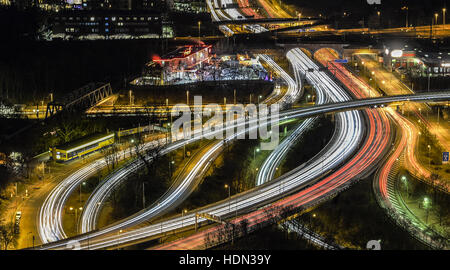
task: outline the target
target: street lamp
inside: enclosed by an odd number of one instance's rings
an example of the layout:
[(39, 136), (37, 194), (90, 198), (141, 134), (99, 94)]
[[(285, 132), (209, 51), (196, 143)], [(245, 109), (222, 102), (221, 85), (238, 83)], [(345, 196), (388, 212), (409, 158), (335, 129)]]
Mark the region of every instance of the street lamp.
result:
[(428, 151), (429, 162), (429, 166), (431, 166), (431, 154), (430, 156), (431, 145), (427, 145)]
[(254, 160), (256, 157), (256, 152), (258, 152), (259, 154), (260, 150), (261, 149), (257, 148), (255, 149), (254, 150)]
[(198, 34), (199, 37), (199, 41), (200, 39), (200, 35), (201, 37), (200, 33), (201, 21), (198, 21), (198, 29), (199, 35)]
[(443, 15), (443, 24), (445, 27), (445, 21), (446, 17), (445, 19), (446, 8), (444, 8), (442, 9)]
[(408, 184), (407, 178), (406, 176), (402, 176), (401, 179), (406, 188), (407, 196), (408, 197), (409, 197), (409, 193)]
[(438, 13), (433, 14), (435, 15), (435, 25), (439, 24), (438, 23)]
[(71, 211), (75, 210), (75, 216), (76, 230), (77, 234), (79, 229), (78, 226), (78, 209), (80, 212), (81, 215), (81, 211), (84, 209), (82, 207), (76, 208), (74, 209), (73, 207), (69, 207), (70, 212)]
[(377, 13), (379, 22), (379, 26), (381, 29), (381, 15), (380, 17), (381, 13), (379, 10)]
[(230, 190), (231, 187), (227, 184), (226, 183), (224, 187), (227, 188), (228, 188), (228, 194), (229, 208), (229, 213), (231, 210), (230, 202), (231, 202), (230, 198), (231, 192), (230, 193), (231, 188)]
[(430, 201), (428, 197), (424, 197), (423, 204), (423, 206), (426, 211), (426, 223), (428, 223), (428, 214), (430, 206)]
[(183, 221), (184, 219), (183, 218), (185, 213), (186, 215), (187, 211), (185, 208), (183, 211), (182, 209), (182, 228), (183, 226)]
[(170, 177), (172, 177), (172, 166), (173, 166), (175, 162), (172, 160), (173, 161), (169, 162), (169, 167)]
[(404, 6), (400, 9), (405, 10), (406, 10), (406, 25), (405, 23), (406, 26), (404, 27), (408, 27), (408, 14), (409, 8), (406, 6)]
[(81, 190), (82, 186), (85, 186), (86, 184), (86, 182), (82, 182), (80, 185), (79, 192), (79, 201), (81, 205)]
[(121, 228), (118, 232), (117, 249), (119, 247), (120, 239), (120, 235), (123, 231)]

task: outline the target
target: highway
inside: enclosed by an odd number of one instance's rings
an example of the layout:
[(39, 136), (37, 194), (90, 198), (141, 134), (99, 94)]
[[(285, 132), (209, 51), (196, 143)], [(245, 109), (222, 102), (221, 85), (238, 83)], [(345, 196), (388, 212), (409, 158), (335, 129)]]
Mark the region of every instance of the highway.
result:
[[(369, 119), (368, 132), (371, 135), (368, 140), (370, 145), (378, 147), (378, 151), (373, 151), (374, 156), (370, 161), (376, 161), (376, 158), (381, 158), (386, 149), (390, 131), (390, 125), (388, 120), (384, 113), (378, 110), (373, 110), (368, 109), (364, 110), (365, 117)], [(276, 169), (280, 164), (287, 152), (301, 134), (304, 128), (312, 122), (313, 118), (309, 118), (304, 122), (287, 138), (275, 149), (265, 161), (258, 173), (256, 185), (259, 185), (273, 179)], [(335, 73), (338, 77), (352, 93), (357, 98), (361, 98), (366, 97), (366, 85), (360, 80), (353, 76), (355, 81), (348, 80), (352, 75), (340, 65), (333, 66), (329, 66), (329, 69), (340, 68), (340, 72), (346, 72), (347, 78), (340, 73)], [(317, 52), (315, 57), (323, 66), (328, 66), (328, 63), (336, 58), (330, 51), (323, 49)], [(377, 162), (371, 166), (362, 166), (362, 168), (355, 168), (346, 172), (350, 174), (355, 174), (355, 170), (359, 175), (366, 170), (370, 170)], [(317, 99), (319, 104), (325, 103), (327, 93), (317, 91)], [(322, 241), (310, 235), (313, 238), (317, 240), (316, 243), (326, 247)], [(288, 221), (289, 226), (295, 227), (292, 221)], [(364, 164), (364, 160), (361, 160), (360, 164)]]
[(398, 136), (398, 141), (390, 156), (384, 163), (378, 172), (374, 181), (374, 185), (375, 193), (380, 204), (397, 224), (405, 229), (415, 238), (433, 248), (440, 249), (450, 249), (450, 243), (448, 239), (446, 239), (435, 230), (420, 219), (407, 207), (400, 195), (398, 195), (396, 181), (398, 181), (398, 166), (404, 165), (411, 170), (413, 174), (420, 175), (419, 177), (429, 177), (431, 173), (425, 169), (416, 161), (415, 152), (418, 134), (415, 125), (390, 108), (387, 108), (400, 130)]
[[(212, 161), (219, 154), (223, 148), (223, 141), (219, 141), (210, 144), (193, 157), (176, 180), (165, 194), (148, 208), (127, 218), (115, 223), (107, 228), (102, 228), (101, 233), (108, 233), (114, 230), (123, 229), (148, 220), (169, 211), (182, 202), (195, 188), (197, 183)], [(82, 234), (94, 230), (99, 213), (111, 190), (118, 186), (128, 175), (143, 166), (143, 162), (139, 160), (130, 164), (111, 175), (101, 183), (91, 195), (84, 208), (81, 219)], [(279, 72), (288, 85), (288, 90), (283, 94), (276, 91), (261, 103), (272, 104), (277, 102), (284, 104), (295, 99), (298, 93), (298, 89), (295, 83), (271, 58), (266, 55), (260, 55), (271, 67)], [(175, 149), (170, 147), (168, 149), (164, 149), (161, 154), (163, 155)], [(95, 232), (96, 236), (100, 235), (100, 232)]]
[[(272, 151), (268, 157), (262, 165), (257, 175), (256, 181), (256, 185), (260, 185), (264, 183), (273, 178), (277, 168), (287, 153), (289, 149), (308, 127), (315, 121), (316, 117), (312, 118), (309, 118), (296, 127), (292, 134), (281, 142), (274, 151)], [(324, 104), (329, 98), (327, 92), (323, 91), (323, 88), (317, 88), (317, 104)], [(278, 72), (281, 74), (285, 81), (294, 81), (291, 77), (279, 67), (277, 68), (282, 70)], [(297, 68), (294, 73), (296, 78), (297, 84), (300, 84), (301, 82), (299, 73), (302, 72)], [(289, 57), (290, 55), (288, 54), (288, 59), (293, 67), (295, 68), (298, 66), (292, 61), (293, 57)], [(300, 90), (294, 94), (297, 96), (292, 98), (296, 99), (296, 97), (301, 96), (302, 93), (300, 92), (301, 86), (297, 88)]]
[(273, 18), (290, 18), (293, 16), (291, 16), (278, 5), (274, 5), (271, 3), (269, 3), (265, 0), (258, 0), (259, 4), (264, 8), (269, 16)]
[[(305, 119), (302, 123), (295, 128), (293, 132), (278, 145), (276, 149), (271, 152), (262, 165), (261, 165), (256, 178), (256, 186), (261, 185), (273, 179), (276, 172), (280, 164), (287, 154), (290, 149), (310, 126), (317, 120), (317, 117)], [(299, 229), (300, 224), (290, 221), (287, 224), (292, 231), (295, 231), (317, 245), (327, 248), (333, 248), (329, 246), (319, 237), (311, 232), (307, 231), (305, 228)], [(326, 92), (320, 91), (323, 89), (319, 87), (316, 92), (317, 98), (316, 104), (324, 104), (329, 98)], [(287, 58), (295, 69), (294, 72), (297, 84), (299, 89), (302, 89), (301, 83), (302, 85), (300, 70), (296, 68), (297, 66), (292, 61), (292, 57)], [(293, 79), (286, 73), (283, 77), (289, 77), (290, 81)], [(303, 93), (299, 90), (298, 94), (300, 97)], [(284, 72), (284, 69), (280, 73)]]
[[(235, 8), (229, 7), (231, 8), (223, 8), (223, 5), (233, 5), (233, 0), (218, 0), (214, 0), (214, 7), (211, 0), (207, 0), (206, 2), (210, 11), (213, 21), (230, 21), (239, 20), (243, 20), (247, 18)], [(245, 28), (253, 33), (259, 33), (269, 31), (263, 27), (259, 25), (246, 25)], [(226, 26), (219, 26), (225, 29), (219, 28), (227, 35), (231, 35), (235, 33), (228, 27)], [(222, 3), (219, 6), (219, 1)]]
[[(55, 186), (45, 200), (39, 211), (38, 220), (38, 231), (42, 242), (45, 243), (56, 241), (67, 237), (62, 226), (62, 212), (63, 214), (65, 204), (69, 197), (87, 178), (108, 165), (104, 159), (99, 159), (81, 168), (66, 178)], [(166, 143), (166, 139), (160, 139), (145, 144), (143, 148), (152, 147), (160, 143)], [(128, 155), (129, 157), (134, 149), (130, 148), (117, 153), (121, 159)]]
[[(298, 174), (302, 174), (303, 183), (320, 175), (342, 162), (342, 159), (348, 158), (356, 148), (360, 141), (363, 132), (362, 121), (358, 112), (352, 111), (338, 114), (337, 118), (343, 120), (337, 120), (338, 129), (338, 136), (335, 136), (335, 142), (325, 151), (317, 155), (315, 160), (303, 168)], [(317, 77), (311, 74), (311, 80), (324, 80), (324, 84), (328, 84), (331, 89), (336, 89), (336, 93), (334, 97), (334, 101), (341, 101), (349, 100), (349, 96), (328, 77), (321, 72), (317, 72)], [(276, 184), (266, 189), (255, 197), (260, 200), (264, 201), (271, 197), (280, 196), (281, 192)], [(299, 185), (296, 175), (280, 180), (287, 191)], [(244, 196), (243, 201), (238, 203), (241, 207), (245, 207), (255, 198)], [(299, 61), (311, 61), (307, 64), (315, 64), (304, 55), (300, 56)], [(225, 209), (219, 209), (208, 211), (208, 213), (212, 211), (216, 215)], [(218, 215), (223, 217), (223, 213)], [(189, 224), (187, 220), (185, 223)], [(337, 142), (342, 142), (338, 144)]]
[[(212, 141), (204, 147), (203, 147), (192, 156), (184, 166), (167, 191), (158, 199), (145, 209), (127, 218), (121, 220), (101, 229), (102, 233), (107, 233), (113, 230), (122, 229), (150, 220), (155, 217), (166, 213), (176, 207), (188, 197), (197, 186), (202, 176), (206, 171), (214, 158), (220, 153), (223, 145), (216, 141)], [(142, 161), (131, 163), (129, 166), (121, 168), (120, 172), (112, 174), (99, 185), (89, 198), (84, 207), (81, 218), (81, 233), (86, 233), (96, 229), (97, 220), (104, 204), (109, 197), (111, 192), (131, 174), (140, 169), (144, 165)], [(168, 153), (164, 150), (162, 154)], [(128, 222), (128, 220), (133, 220), (133, 222)]]
[[(445, 99), (445, 93), (441, 94), (436, 94), (432, 96), (420, 95), (422, 96), (407, 96), (395, 97), (392, 100), (388, 98), (386, 98), (370, 100), (371, 104), (385, 104), (387, 99), (391, 102), (401, 100), (413, 100), (424, 99), (426, 100), (430, 98), (437, 99)], [(331, 104), (334, 106), (330, 107), (329, 105), (327, 106), (321, 106), (323, 107), (321, 111), (321, 113), (329, 111), (331, 111), (330, 108), (335, 109), (340, 107), (339, 104)], [(349, 104), (347, 103), (339, 109), (343, 109), (352, 107), (356, 108), (359, 106), (361, 106), (361, 102), (368, 102), (366, 101), (361, 101), (357, 103), (359, 104)], [(308, 109), (303, 109), (303, 114), (304, 116), (317, 114), (317, 112), (310, 112), (311, 108), (306, 108)], [(290, 117), (292, 116), (290, 111), (287, 111), (285, 117)]]
[[(346, 164), (334, 173), (317, 184), (317, 189), (310, 189), (311, 194), (317, 193), (317, 191), (323, 190), (324, 186), (330, 185), (330, 183), (334, 183), (326, 192), (330, 193), (339, 191), (331, 187), (342, 188), (347, 184), (351, 183), (351, 180), (367, 170), (376, 162), (378, 158), (385, 150), (389, 140), (389, 122), (386, 116), (377, 114), (375, 109), (369, 111), (374, 114), (369, 114), (370, 124), (369, 126), (368, 137), (359, 152), (353, 157), (351, 161)], [(205, 234), (212, 233), (210, 229), (209, 231), (199, 233), (196, 235), (158, 247), (158, 249), (194, 249), (201, 248), (205, 244), (201, 241), (205, 238)], [(267, 220), (267, 211), (258, 210), (253, 213), (246, 216), (245, 218), (249, 222), (248, 226), (252, 227), (256, 227), (258, 223)], [(293, 206), (298, 207), (304, 204), (300, 203), (295, 205), (289, 204), (285, 204), (277, 205), (282, 207)], [(236, 225), (243, 219), (240, 218), (230, 221)], [(316, 237), (313, 238), (317, 244), (325, 245)], [(299, 193), (304, 197), (311, 195), (303, 191)], [(294, 175), (297, 169), (285, 174), (288, 175)], [(257, 220), (252, 223), (255, 215), (261, 216)], [(294, 49), (292, 53), (301, 53), (299, 49)], [(325, 195), (322, 194), (315, 199), (322, 199)], [(276, 160), (272, 161), (269, 158), (267, 162), (271, 162), (276, 163)], [(288, 54), (288, 57), (292, 59), (294, 57)], [(265, 180), (271, 180), (269, 179), (261, 178)], [(304, 73), (307, 69), (303, 69)], [(298, 175), (299, 179), (302, 176)]]
[[(230, 18), (223, 13), (220, 9), (218, 3), (219, 0), (214, 0), (214, 7), (212, 4), (211, 0), (206, 0), (206, 3), (211, 14), (213, 22), (214, 21), (219, 21), (226, 20), (230, 20)], [(225, 35), (229, 36), (234, 34), (234, 32), (228, 27), (224, 25), (220, 25), (219, 28)]]
[[(421, 166), (417, 160), (415, 154), (417, 147), (418, 131), (416, 126), (398, 113), (392, 108), (384, 108), (382, 114), (387, 113), (396, 123), (399, 131), (396, 136), (400, 138), (394, 149), (391, 148), (390, 155), (376, 174), (374, 182), (377, 189), (375, 194), (380, 194), (384, 206), (398, 213), (394, 219), (409, 220), (411, 225), (407, 230), (411, 230), (411, 227), (416, 227), (417, 230), (412, 230), (416, 237), (424, 233), (422, 232), (427, 226), (423, 224), (403, 205), (399, 201), (395, 193), (395, 186), (392, 182), (397, 177), (394, 168), (395, 164), (399, 164), (399, 160), (402, 154), (404, 155), (404, 162), (407, 168), (415, 175), (420, 178), (429, 178), (431, 173)], [(353, 87), (359, 87), (364, 95), (369, 95), (380, 96), (380, 94), (366, 83), (346, 69), (344, 65), (339, 63), (331, 62), (334, 57), (329, 49), (320, 49), (316, 54), (316, 58), (324, 64), (328, 64), (329, 70), (335, 71), (336, 77), (346, 84), (349, 89)], [(423, 236), (418, 238), (422, 240), (427, 238)], [(402, 226), (402, 221), (398, 223)]]
[[(64, 204), (64, 202), (57, 199), (62, 194), (66, 193), (68, 189), (70, 190), (69, 194), (91, 173), (96, 170), (96, 167), (101, 165), (103, 161), (99, 161), (91, 164), (88, 167), (81, 171), (79, 171), (58, 185), (46, 200), (39, 214), (39, 224), (46, 224), (39, 229), (41, 238), (45, 242), (55, 241), (62, 238), (57, 237), (57, 235), (64, 235), (62, 228), (58, 227), (60, 223), (52, 219), (55, 211), (57, 213), (61, 211)], [(285, 119), (290, 118), (301, 117), (305, 118), (329, 112), (361, 108), (365, 106), (383, 106), (390, 103), (402, 101), (430, 101), (434, 100), (439, 101), (448, 100), (449, 96), (449, 92), (438, 92), (440, 93), (435, 93), (412, 95), (405, 95), (389, 97), (375, 98), (352, 101), (341, 103), (334, 103), (317, 106), (310, 108), (295, 109), (286, 111), (281, 114)], [(179, 147), (183, 146), (180, 142)], [(60, 220), (61, 216), (57, 219)], [(76, 179), (82, 179), (79, 181)]]
[[(188, 174), (183, 177), (178, 178), (178, 181), (152, 206), (124, 220), (122, 220), (95, 233), (95, 235), (105, 234), (115, 230), (121, 229), (132, 226), (167, 211), (187, 197), (195, 186), (193, 183), (194, 179), (198, 179), (200, 171), (204, 172), (214, 156), (217, 156), (224, 142), (220, 141), (209, 147), (202, 157), (197, 159), (191, 170), (187, 170)], [(68, 177), (55, 188), (46, 200), (40, 211), (38, 226), (42, 242), (46, 243), (66, 238), (62, 225), (62, 213), (65, 203), (72, 192), (76, 187), (99, 169), (106, 166), (106, 162), (101, 160)], [(120, 169), (103, 181), (91, 195), (83, 210), (81, 221), (81, 231), (84, 233), (94, 229), (98, 215), (104, 203), (111, 191), (116, 187), (130, 174), (144, 165), (143, 161), (137, 160)], [(292, 99), (294, 94), (297, 92), (295, 83), (291, 80), (287, 91), (284, 98), (279, 99), (276, 95), (270, 96), (266, 103), (272, 103), (276, 101), (285, 102)], [(161, 151), (162, 156), (168, 153), (183, 146), (187, 142), (181, 142), (169, 146)], [(155, 144), (155, 142), (144, 145), (144, 150), (150, 147), (166, 143), (165, 139), (162, 139)], [(261, 55), (270, 65), (275, 64), (267, 55)], [(119, 156), (130, 155), (131, 150), (126, 150), (129, 152), (120, 153)]]
[[(390, 97), (385, 97), (366, 99), (344, 102), (328, 104), (318, 106), (314, 106), (310, 108), (299, 108), (286, 111), (280, 113), (280, 117), (283, 119), (306, 118), (326, 113), (357, 109), (365, 107), (374, 107), (402, 101), (415, 101), (420, 102), (433, 101), (442, 101), (450, 99), (450, 92), (431, 92), (425, 94), (405, 95)], [(126, 232), (127, 237), (122, 239), (123, 233), (120, 237), (122, 243), (124, 243), (141, 240), (146, 238), (155, 237), (160, 233), (178, 228), (181, 224), (181, 218), (179, 217), (170, 222), (169, 224), (159, 223), (159, 227), (153, 224), (151, 228), (141, 229), (135, 232)], [(75, 239), (80, 240), (82, 248), (87, 248), (87, 239), (89, 239), (89, 234), (62, 240), (57, 242), (42, 246), (43, 249), (60, 248), (65, 248), (68, 242)], [(97, 247), (102, 248), (108, 247), (107, 241), (111, 246), (113, 238), (117, 241), (117, 234), (116, 236), (112, 236), (106, 240), (99, 240)], [(215, 132), (223, 132), (223, 130), (218, 130), (203, 135), (206, 136), (210, 136), (215, 134)], [(240, 124), (236, 124), (228, 128), (234, 128)], [(188, 215), (183, 218), (188, 220)], [(241, 194), (238, 196), (243, 196), (246, 194)], [(193, 217), (191, 212), (191, 222)], [(227, 204), (226, 201), (221, 203)], [(160, 227), (165, 224), (164, 228)], [(262, 187), (258, 187), (257, 190)], [(248, 191), (253, 192), (254, 190)]]

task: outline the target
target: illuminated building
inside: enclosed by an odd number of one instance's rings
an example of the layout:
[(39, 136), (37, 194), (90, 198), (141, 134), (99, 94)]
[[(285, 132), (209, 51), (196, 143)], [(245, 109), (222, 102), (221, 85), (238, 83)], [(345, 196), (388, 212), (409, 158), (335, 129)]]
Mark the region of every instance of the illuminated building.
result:
[(159, 59), (155, 58), (154, 57), (153, 61), (159, 64), (163, 69), (163, 81), (171, 80), (175, 78), (182, 79), (185, 75), (186, 72), (195, 72), (197, 68), (201, 66), (203, 62), (209, 62), (211, 58), (211, 45), (188, 45), (178, 48), (177, 50), (173, 51)]

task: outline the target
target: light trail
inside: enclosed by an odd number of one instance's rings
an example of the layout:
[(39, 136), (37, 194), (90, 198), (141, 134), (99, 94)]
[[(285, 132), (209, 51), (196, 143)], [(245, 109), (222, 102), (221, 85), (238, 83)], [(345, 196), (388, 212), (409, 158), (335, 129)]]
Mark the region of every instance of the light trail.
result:
[[(213, 19), (213, 20), (218, 21), (222, 21), (219, 17), (215, 14), (216, 10), (224, 19), (223, 21), (227, 21), (238, 20), (245, 20), (246, 18), (235, 8), (226, 8), (226, 13), (230, 16), (227, 16), (221, 11), (217, 1), (219, 0), (213, 0), (215, 1), (214, 5), (218, 8), (216, 9), (212, 8), (211, 0), (207, 0), (208, 7), (210, 8), (212, 15), (214, 12)], [(260, 33), (268, 31), (267, 29), (259, 25), (246, 25), (245, 28), (254, 33)], [(223, 6), (224, 5), (231, 5), (233, 4), (233, 0), (221, 0)], [(234, 31), (230, 30), (228, 30), (232, 32)]]
[[(44, 243), (55, 241), (66, 238), (62, 225), (62, 211), (69, 196), (78, 185), (100, 168), (106, 166), (105, 162), (83, 168), (86, 173), (73, 177), (69, 177), (55, 188), (41, 208), (41, 212), (39, 220), (39, 229), (41, 238)], [(175, 204), (175, 202), (180, 202), (180, 198), (184, 198), (188, 195), (186, 192), (195, 178), (202, 169), (204, 170), (206, 165), (210, 163), (213, 156), (217, 155), (223, 144), (223, 141), (217, 143), (202, 157), (183, 181), (178, 185), (172, 186), (158, 201), (150, 207), (124, 220), (122, 220), (99, 231), (95, 232), (96, 236), (127, 227), (131, 226), (153, 217), (167, 210)], [(143, 166), (143, 161), (139, 160), (122, 168), (112, 175), (111, 175), (92, 193), (87, 202), (82, 213), (81, 222), (81, 229), (82, 233), (94, 230), (97, 218), (102, 207), (110, 192), (122, 182), (129, 174)], [(296, 85), (290, 82), (289, 89), (281, 100), (285, 105), (288, 100), (292, 100), (294, 93), (296, 93)], [(167, 147), (160, 153), (163, 155), (181, 147), (188, 142), (181, 142)], [(260, 55), (264, 60), (274, 64), (274, 62), (267, 55)], [(272, 98), (262, 102), (270, 103), (279, 98), (272, 96)], [(143, 146), (145, 151), (150, 145), (154, 146), (152, 143)], [(58, 211), (51, 211), (56, 208)], [(198, 140), (198, 137), (193, 140)]]
[[(347, 158), (354, 150), (359, 143), (363, 131), (361, 119), (358, 112), (353, 111), (351, 112), (340, 113), (337, 115), (338, 129), (339, 131), (335, 137), (335, 141), (341, 142), (339, 144), (335, 142), (326, 151), (321, 151), (311, 163), (306, 165), (302, 170), (302, 177), (300, 181), (297, 177), (292, 176), (288, 176), (273, 183), (269, 183), (260, 187), (252, 194), (236, 196), (242, 200), (236, 200), (236, 204), (232, 209), (236, 208), (236, 211), (255, 205), (255, 202), (264, 202), (271, 198), (284, 195), (282, 194), (296, 188), (300, 185), (307, 183), (309, 179), (313, 179), (341, 163), (343, 159)], [(315, 78), (320, 79), (332, 89), (336, 89), (335, 99), (336, 101), (349, 99), (348, 95), (331, 80), (320, 71), (316, 76), (310, 75), (312, 81)], [(229, 214), (229, 207), (227, 203), (207, 210), (207, 212), (215, 215), (222, 216)], [(139, 229), (132, 231), (136, 236), (143, 232), (141, 230), (154, 231), (154, 226), (152, 225), (145, 228)], [(184, 221), (185, 225), (192, 225), (194, 218), (192, 214), (186, 216)], [(167, 229), (176, 224), (180, 225), (176, 218), (171, 224), (167, 225)], [(92, 238), (90, 248), (99, 248)], [(126, 234), (130, 232), (123, 232), (120, 237), (122, 239), (127, 239)], [(300, 55), (299, 62), (306, 61), (303, 57), (307, 55)], [(277, 182), (284, 188), (281, 191)], [(315, 63), (309, 62), (309, 65)], [(114, 235), (108, 237), (117, 237)]]
[[(210, 164), (213, 157), (217, 156), (223, 147), (223, 142), (217, 142), (209, 148), (209, 151), (203, 153), (203, 157), (197, 161), (194, 167), (184, 179), (180, 179), (177, 184), (173, 184), (167, 192), (150, 207), (116, 223), (101, 230), (102, 233), (107, 233), (113, 230), (122, 229), (136, 224), (154, 217), (162, 213), (167, 211), (183, 201), (190, 193), (194, 187), (192, 187), (192, 183), (199, 175), (199, 171), (204, 172), (208, 165)], [(98, 217), (102, 206), (108, 197), (111, 191), (116, 187), (130, 174), (143, 165), (143, 162), (139, 161), (126, 166), (107, 178), (102, 183), (90, 196), (84, 208), (81, 220), (82, 233), (86, 233), (95, 229)], [(287, 102), (293, 101), (298, 93), (297, 85), (293, 81), (286, 73), (282, 73), (281, 75), (289, 85), (288, 90), (280, 99), (279, 96), (282, 93), (276, 93), (276, 91), (261, 103), (271, 104), (277, 102), (287, 106)], [(280, 68), (271, 58), (266, 55), (258, 55), (265, 61), (279, 72), (278, 68)], [(164, 155), (176, 148), (164, 149), (161, 154)], [(174, 197), (169, 196), (175, 193), (178, 195)], [(96, 232), (97, 236), (101, 232)], [(134, 220), (130, 223), (128, 220)], [(290, 79), (289, 81), (286, 76)]]
[[(270, 154), (261, 166), (260, 170), (258, 172), (256, 180), (256, 185), (260, 185), (266, 182), (274, 176), (278, 166), (281, 162), (287, 153), (292, 144), (300, 137), (306, 128), (310, 126), (317, 118), (315, 117), (313, 118), (309, 118), (299, 125), (298, 126), (289, 137), (282, 141), (280, 145), (273, 151)], [(296, 100), (301, 94), (301, 86), (297, 87), (298, 91), (291, 91), (292, 85), (296, 84), (290, 76), (280, 67), (276, 65), (272, 64), (281, 76), (289, 85), (287, 97), (291, 100)], [(329, 98), (326, 92), (322, 91), (322, 88), (317, 88), (317, 104), (324, 104)], [(295, 76), (298, 83), (297, 84), (301, 83), (300, 79), (299, 70), (295, 70)], [(296, 65), (292, 61), (292, 56), (287, 59), (291, 61), (291, 64), (295, 69)]]
[[(45, 200), (39, 211), (38, 222), (38, 231), (42, 242), (45, 243), (56, 241), (67, 237), (62, 226), (62, 215), (64, 208), (64, 206), (69, 197), (80, 184), (99, 170), (107, 166), (105, 159), (101, 159), (85, 166), (72, 174), (59, 183), (50, 193)], [(159, 139), (157, 142), (153, 141), (145, 144), (144, 148), (154, 147), (158, 143), (165, 143), (165, 139)], [(121, 150), (117, 155), (123, 158), (127, 155), (131, 156), (132, 149)]]
[[(311, 202), (311, 196), (317, 195), (316, 199), (319, 199), (326, 194), (332, 192), (336, 192), (335, 188), (342, 187), (352, 179), (365, 170), (370, 167), (387, 146), (389, 135), (389, 123), (386, 116), (382, 114), (383, 121), (380, 121), (380, 114), (373, 113), (370, 123), (370, 134), (364, 145), (357, 155), (352, 160), (339, 170), (310, 188), (299, 193), (284, 200), (279, 203), (274, 204), (274, 207), (298, 207), (304, 205), (305, 201), (295, 201), (294, 198), (308, 198), (305, 202)], [(211, 233), (220, 228), (220, 225), (210, 229), (205, 232), (201, 232), (193, 236), (164, 245), (157, 248), (170, 249), (196, 249), (204, 246), (203, 240), (207, 233)], [(234, 219), (231, 223), (237, 224), (244, 219), (247, 220), (250, 231), (260, 223), (265, 221), (269, 218), (266, 210), (259, 210), (240, 218)], [(324, 187), (328, 187), (327, 192), (324, 192)]]
[[(379, 145), (379, 151), (375, 152), (376, 156), (374, 158), (380, 157), (386, 147), (389, 136), (390, 126), (387, 117), (381, 111), (365, 109), (364, 111), (366, 116), (369, 120), (370, 125), (368, 125), (370, 136), (368, 140), (373, 140), (375, 145)], [(257, 180), (257, 186), (272, 179), (276, 169), (287, 152), (298, 137), (301, 131), (300, 127), (277, 147), (265, 161), (259, 172)], [(358, 98), (366, 97), (364, 91), (367, 90), (366, 85), (358, 78), (352, 75), (352, 74), (340, 64), (333, 67), (341, 72), (335, 76)], [(316, 52), (316, 58), (322, 65), (327, 66), (331, 71), (332, 67), (327, 65), (336, 58), (336, 57), (327, 50), (321, 50), (321, 52)], [(319, 104), (324, 103), (326, 92), (317, 91), (318, 99)], [(359, 174), (363, 173), (364, 170), (370, 169), (369, 165), (361, 168), (353, 168)], [(378, 131), (374, 136), (372, 131), (378, 129), (382, 128), (387, 132), (384, 134)], [(316, 243), (325, 246), (320, 239), (316, 239)], [(296, 227), (292, 223), (292, 221), (288, 221), (289, 226)], [(354, 173), (352, 170), (345, 173)], [(349, 80), (350, 78), (354, 80)]]
[[(220, 9), (215, 9), (218, 8), (218, 4), (217, 1), (219, 0), (214, 0), (214, 8), (211, 2), (211, 0), (206, 0), (207, 5), (210, 11), (212, 18), (213, 21), (222, 21), (222, 19), (218, 16), (220, 16), (225, 20), (230, 20), (230, 18), (224, 14), (223, 13)], [(229, 27), (222, 25), (218, 27), (224, 34), (229, 35), (233, 35), (234, 33)]]
[[(450, 92), (439, 92), (431, 93), (432, 92), (424, 94), (408, 95), (375, 98), (338, 103), (334, 103), (318, 106), (314, 106), (310, 108), (294, 109), (282, 112), (280, 115), (281, 119), (305, 118), (321, 114), (345, 110), (350, 110), (365, 107), (370, 107), (383, 105), (395, 102), (406, 101), (441, 101), (450, 99)], [(181, 220), (179, 218), (174, 220), (174, 223), (166, 224), (162, 230), (157, 226), (155, 226), (146, 230), (133, 233), (127, 232), (128, 237), (121, 240), (120, 242), (127, 243), (127, 241), (137, 241), (138, 239), (147, 238), (153, 235), (156, 235), (165, 231), (170, 231), (181, 226)], [(69, 241), (74, 240), (79, 240), (82, 244), (82, 248), (88, 248), (87, 239), (90, 239), (89, 234), (63, 240), (43, 246), (43, 248), (65, 248)], [(98, 247), (107, 247), (107, 243), (100, 243), (103, 241), (109, 242), (113, 239), (117, 240), (117, 235), (115, 236), (110, 236), (109, 240), (98, 240)], [(204, 135), (212, 136), (216, 133), (212, 132)], [(237, 124), (229, 128), (236, 128)], [(157, 224), (160, 226), (165, 222)], [(225, 130), (220, 130), (217, 132), (222, 132)]]
[(273, 6), (266, 2), (266, 0), (258, 0), (258, 1), (266, 11), (269, 16), (273, 18), (291, 18), (291, 16), (284, 11), (284, 10), (280, 8), (278, 12)]

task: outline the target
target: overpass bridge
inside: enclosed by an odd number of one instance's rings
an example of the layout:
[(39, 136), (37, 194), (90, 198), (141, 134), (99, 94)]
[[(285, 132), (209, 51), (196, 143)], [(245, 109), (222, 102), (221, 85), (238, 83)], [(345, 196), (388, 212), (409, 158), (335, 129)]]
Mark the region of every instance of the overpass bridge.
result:
[(257, 19), (246, 17), (242, 17), (246, 19), (232, 20), (213, 21), (213, 24), (220, 25), (237, 24), (235, 25), (250, 24), (276, 24), (289, 23), (302, 22), (317, 21), (320, 19), (318, 18), (300, 18), (302, 19), (294, 18), (257, 18)]
[(83, 112), (101, 102), (105, 100), (113, 94), (112, 89), (110, 83), (101, 83), (98, 82), (94, 83), (90, 83), (76, 90), (71, 92), (59, 100), (53, 101), (47, 104), (45, 119), (51, 117), (58, 112), (65, 110), (66, 111), (83, 111)]
[(321, 49), (325, 48), (329, 48), (334, 50), (338, 54), (341, 59), (345, 59), (352, 60), (355, 55), (362, 54), (377, 56), (382, 51), (376, 48), (372, 48), (366, 45), (352, 45), (346, 42), (336, 42), (310, 41), (308, 42), (301, 42), (277, 44), (280, 47), (284, 48), (285, 52), (286, 53), (292, 49), (297, 48), (301, 48), (306, 49), (308, 56), (313, 57), (316, 52)]

